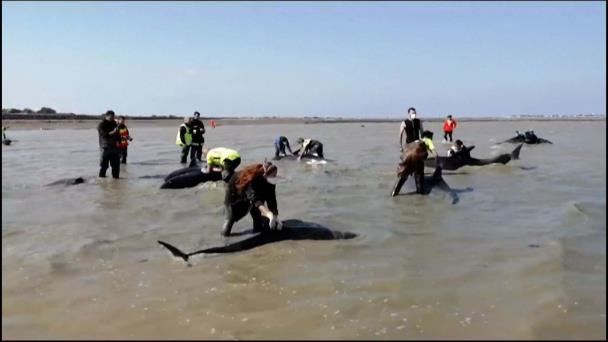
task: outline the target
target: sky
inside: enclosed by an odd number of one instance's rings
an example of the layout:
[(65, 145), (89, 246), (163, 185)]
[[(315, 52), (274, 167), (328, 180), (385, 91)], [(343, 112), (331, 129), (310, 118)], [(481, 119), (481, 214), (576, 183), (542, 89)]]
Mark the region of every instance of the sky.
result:
[(61, 112), (100, 114), (111, 108), (119, 115), (186, 115), (198, 110), (205, 116), (310, 116), (368, 118), (402, 118), (409, 107), (415, 107), (420, 117), (442, 117), (448, 114), (463, 117), (559, 114), (606, 114), (606, 2), (598, 2), (146, 2), (8, 2), (2, 1), (2, 108), (39, 108), (46, 105)]

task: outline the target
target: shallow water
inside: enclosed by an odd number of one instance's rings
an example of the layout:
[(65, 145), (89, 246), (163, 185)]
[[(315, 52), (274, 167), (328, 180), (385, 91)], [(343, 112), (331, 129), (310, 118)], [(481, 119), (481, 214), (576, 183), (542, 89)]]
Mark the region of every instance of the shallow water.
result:
[[(192, 189), (159, 190), (162, 179), (138, 177), (166, 174), (180, 167), (174, 127), (138, 128), (135, 124), (129, 127), (135, 139), (129, 149), (129, 164), (121, 170), (121, 180), (97, 179), (98, 150), (95, 123), (90, 130), (8, 131), (9, 137), (19, 141), (2, 149), (2, 338), (355, 339), (433, 339), (440, 338), (561, 339), (606, 338), (606, 121), (593, 122), (462, 122), (454, 136), (475, 147), (471, 154), (479, 159), (511, 151), (516, 145), (494, 143), (511, 137), (516, 129), (534, 128), (538, 135), (553, 141), (553, 145), (523, 146), (520, 159), (503, 166), (467, 167), (444, 173), (445, 181), (459, 193), (456, 205), (446, 193), (434, 190), (429, 196), (407, 195), (390, 198), (398, 156), (397, 123), (222, 126), (208, 130), (206, 147), (227, 146), (240, 150), (245, 165), (272, 156), (274, 135), (287, 135), (294, 145), (297, 136), (311, 136), (324, 142), (326, 157), (334, 161), (322, 166), (279, 160), (280, 183), (277, 189), (281, 219), (296, 218), (359, 234), (354, 240), (322, 241), (282, 241), (237, 254), (194, 256), (189, 268), (156, 243), (160, 238), (188, 251), (235, 241), (243, 237), (221, 238), (223, 184), (204, 184)], [(85, 185), (44, 187), (61, 178), (90, 177)], [(441, 123), (430, 123), (440, 154), (447, 151), (439, 135)], [(252, 228), (248, 216), (235, 226), (235, 232)], [(409, 193), (415, 188), (410, 179), (402, 192)]]

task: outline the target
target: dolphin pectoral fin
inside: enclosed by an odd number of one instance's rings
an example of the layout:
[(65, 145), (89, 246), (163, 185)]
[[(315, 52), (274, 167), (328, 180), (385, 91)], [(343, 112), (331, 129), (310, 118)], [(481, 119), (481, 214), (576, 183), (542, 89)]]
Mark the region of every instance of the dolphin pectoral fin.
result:
[(158, 240), (157, 242), (168, 249), (172, 254), (173, 256), (181, 258), (187, 263), (190, 255), (187, 254), (178, 249), (178, 248), (171, 245), (165, 242)]
[(519, 159), (519, 155), (522, 147), (524, 144), (525, 143), (521, 143), (512, 151), (511, 155), (512, 159), (516, 160)]
[(539, 138), (538, 141), (539, 139), (539, 143), (546, 143), (553, 144), (552, 142), (548, 140), (543, 138)]

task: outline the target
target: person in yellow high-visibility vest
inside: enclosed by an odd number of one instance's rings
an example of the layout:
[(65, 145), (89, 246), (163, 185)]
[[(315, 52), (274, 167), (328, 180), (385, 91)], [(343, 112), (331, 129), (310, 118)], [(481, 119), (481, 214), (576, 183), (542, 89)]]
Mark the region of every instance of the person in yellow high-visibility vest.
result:
[(241, 161), (240, 154), (236, 151), (232, 149), (221, 147), (217, 147), (219, 148), (214, 148), (208, 151), (206, 156), (207, 166), (201, 170), (206, 173), (211, 172), (215, 168), (220, 168), (222, 173), (222, 179), (226, 182), (228, 182), (234, 173), (236, 168), (240, 165)]
[(179, 130), (176, 137), (176, 145), (182, 147), (180, 163), (185, 164), (187, 161), (188, 154), (190, 151), (190, 157), (191, 161), (190, 166), (194, 166), (196, 163), (196, 151), (193, 149), (191, 149), (192, 138), (191, 117), (185, 117), (184, 122), (180, 125)]

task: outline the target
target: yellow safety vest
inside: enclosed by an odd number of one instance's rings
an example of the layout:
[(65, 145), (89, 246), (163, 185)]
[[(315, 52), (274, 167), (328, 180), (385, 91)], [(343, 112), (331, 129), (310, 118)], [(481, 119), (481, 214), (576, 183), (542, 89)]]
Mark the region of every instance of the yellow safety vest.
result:
[(226, 148), (220, 147), (209, 150), (206, 157), (207, 163), (210, 167), (215, 166), (224, 168), (224, 160), (234, 160), (241, 157), (237, 151)]
[[(184, 123), (183, 123), (178, 130), (176, 138), (176, 145), (182, 147), (191, 145), (192, 139), (192, 134), (190, 128)], [(184, 137), (186, 144), (185, 146), (180, 139), (180, 135), (181, 127), (185, 127), (186, 129), (186, 134), (185, 132)]]

